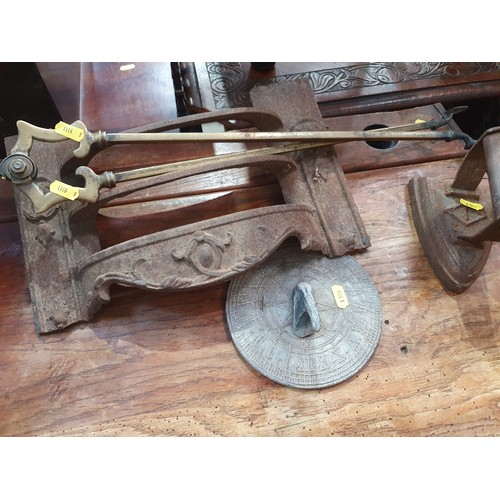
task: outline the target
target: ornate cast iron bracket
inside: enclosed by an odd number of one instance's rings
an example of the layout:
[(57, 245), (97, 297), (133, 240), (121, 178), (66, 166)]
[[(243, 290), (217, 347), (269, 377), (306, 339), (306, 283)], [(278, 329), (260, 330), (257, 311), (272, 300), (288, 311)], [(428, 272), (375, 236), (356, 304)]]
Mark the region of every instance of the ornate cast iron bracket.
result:
[[(171, 290), (201, 287), (228, 280), (263, 261), (291, 236), (298, 239), (302, 249), (319, 251), (329, 258), (368, 248), (370, 242), (331, 145), (271, 156), (264, 152), (259, 155), (204, 161), (114, 187), (112, 177), (98, 180), (109, 188), (95, 196), (80, 195), (77, 200), (61, 202), (59, 194), (49, 192), (48, 186), (54, 179), (75, 183), (83, 171), (87, 185), (81, 190), (90, 189), (93, 179), (84, 166), (104, 146), (102, 137), (75, 155), (73, 140), (64, 140), (49, 131), (30, 129), (18, 141), (3, 165), (3, 172), (13, 173), (16, 200), (37, 332), (43, 333), (61, 329), (76, 322), (89, 321), (109, 298), (109, 286), (115, 283), (153, 290)], [(223, 169), (264, 167), (276, 173), (286, 203), (229, 214), (135, 238), (102, 250), (97, 230), (98, 210), (116, 198), (176, 180)], [(252, 91), (253, 108), (246, 110), (228, 110), (179, 120), (148, 132), (158, 132), (203, 122), (235, 119), (235, 112), (261, 130), (304, 131), (326, 130), (309, 84), (303, 81), (268, 88), (257, 88)], [(34, 211), (34, 199), (44, 206)]]

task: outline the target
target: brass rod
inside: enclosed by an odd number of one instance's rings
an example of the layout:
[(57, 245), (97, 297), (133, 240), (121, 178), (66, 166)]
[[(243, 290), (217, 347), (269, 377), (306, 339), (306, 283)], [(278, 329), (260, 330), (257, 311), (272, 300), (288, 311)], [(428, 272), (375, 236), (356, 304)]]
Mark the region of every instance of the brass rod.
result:
[(212, 133), (194, 132), (172, 133), (107, 133), (106, 138), (108, 143), (120, 143), (171, 142), (178, 143), (187, 142), (219, 143), (225, 142), (323, 142), (372, 141), (401, 140), (452, 140), (457, 137), (455, 131), (437, 131), (429, 130), (417, 131), (376, 129), (367, 131), (313, 131), (291, 132), (220, 132)]
[[(117, 183), (130, 180), (134, 180), (164, 174), (181, 168), (198, 167), (216, 161), (238, 160), (263, 155), (270, 155), (283, 154), (317, 147), (330, 146), (343, 142), (350, 142), (346, 139), (343, 141), (303, 142), (299, 142), (267, 147), (246, 151), (202, 158), (140, 168), (123, 172), (118, 172), (114, 174)], [(431, 137), (435, 139), (447, 140), (462, 139), (461, 135), (451, 131), (444, 132), (425, 132), (427, 138)], [(375, 140), (371, 137), (363, 137), (362, 140)], [(401, 138), (403, 133), (400, 131), (397, 137)], [(413, 140), (415, 140), (415, 133), (412, 133)], [(228, 135), (225, 132), (217, 135)]]
[(182, 161), (165, 164), (150, 166), (122, 172), (114, 172), (116, 183), (131, 180), (135, 180), (160, 175), (183, 168), (194, 167), (198, 167), (211, 164), (215, 161), (222, 161), (246, 159), (263, 155), (272, 155), (283, 154), (313, 148), (325, 146), (332, 146), (331, 142), (318, 143), (316, 142), (308, 143), (295, 143), (286, 145), (261, 148), (247, 151), (226, 154)]

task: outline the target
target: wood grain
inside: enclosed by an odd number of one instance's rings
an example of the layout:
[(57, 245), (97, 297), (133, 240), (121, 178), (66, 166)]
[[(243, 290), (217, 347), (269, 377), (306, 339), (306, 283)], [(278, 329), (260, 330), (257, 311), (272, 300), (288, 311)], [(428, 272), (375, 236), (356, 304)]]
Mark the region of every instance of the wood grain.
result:
[[(113, 289), (112, 300), (91, 323), (72, 326), (56, 334), (36, 335), (32, 321), (30, 300), (17, 222), (0, 224), (0, 436), (419, 436), (500, 436), (500, 270), (500, 251), (496, 244), (480, 279), (462, 295), (447, 294), (434, 277), (420, 247), (410, 217), (406, 186), (411, 175), (426, 175), (452, 178), (459, 160), (447, 160), (432, 163), (349, 174), (348, 181), (373, 245), (356, 258), (373, 278), (382, 302), (384, 320), (380, 343), (371, 361), (355, 377), (329, 389), (306, 391), (281, 387), (258, 374), (239, 357), (230, 339), (224, 315), (227, 284), (196, 291), (164, 294), (119, 287)], [(261, 195), (274, 203), (278, 194), (271, 186)], [(246, 200), (241, 187), (231, 200)]]

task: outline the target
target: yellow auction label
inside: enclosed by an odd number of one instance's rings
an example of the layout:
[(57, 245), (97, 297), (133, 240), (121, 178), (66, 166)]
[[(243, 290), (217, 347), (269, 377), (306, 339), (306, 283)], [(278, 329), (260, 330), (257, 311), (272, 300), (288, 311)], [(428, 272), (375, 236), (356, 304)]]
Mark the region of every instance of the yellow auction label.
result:
[(420, 119), (416, 119), (415, 122), (415, 124), (425, 123), (425, 120)]
[(79, 142), (83, 139), (85, 134), (84, 130), (75, 126), (65, 123), (61, 121), (55, 127), (55, 131), (60, 134), (75, 141)]
[(57, 180), (56, 180), (50, 184), (50, 192), (57, 194), (69, 200), (74, 200), (78, 198), (79, 194), (79, 188), (69, 185)]
[(479, 203), (469, 201), (461, 198), (460, 201), (461, 204), (467, 207), (475, 210), (478, 211), (483, 209), (483, 205)]
[(343, 309), (347, 307), (349, 304), (344, 288), (340, 285), (333, 285), (331, 288), (335, 301), (338, 307)]

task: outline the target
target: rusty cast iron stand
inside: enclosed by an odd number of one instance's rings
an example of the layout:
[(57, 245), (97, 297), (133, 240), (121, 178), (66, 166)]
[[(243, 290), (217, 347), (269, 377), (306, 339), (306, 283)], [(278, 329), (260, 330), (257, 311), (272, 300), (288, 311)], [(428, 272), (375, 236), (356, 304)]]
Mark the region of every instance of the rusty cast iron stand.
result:
[[(452, 183), (424, 177), (411, 179), (408, 186), (412, 213), (419, 240), (433, 270), (445, 288), (454, 293), (462, 293), (475, 282), (487, 261), (493, 242), (500, 242), (500, 126), (486, 131), (465, 157)], [(480, 200), (478, 189), (486, 173), (487, 174), (491, 199)]]
[[(4, 170), (12, 175), (33, 307), (36, 331), (40, 333), (55, 331), (78, 322), (91, 320), (104, 303), (110, 300), (109, 286), (116, 283), (151, 290), (173, 290), (202, 287), (225, 281), (265, 260), (289, 237), (299, 239), (302, 250), (315, 250), (331, 258), (367, 248), (370, 242), (333, 149), (332, 145), (281, 155), (262, 155), (238, 159), (224, 158), (120, 185), (102, 192), (96, 199), (80, 198), (48, 206), (42, 210), (34, 210), (34, 199), (43, 202), (57, 195), (49, 192), (49, 184), (55, 179), (67, 182), (75, 181), (77, 168), (97, 154), (97, 148), (91, 147), (83, 158), (74, 156), (74, 141), (55, 136), (51, 130), (46, 130), (41, 137), (28, 137), (27, 142), (20, 141)], [(97, 232), (96, 222), (99, 210), (114, 199), (165, 183), (227, 168), (266, 168), (275, 173), (283, 193), (285, 204), (252, 209), (149, 234), (102, 249)], [(172, 122), (161, 130), (202, 123), (243, 118), (262, 130), (303, 131), (326, 129), (309, 84), (301, 81), (280, 86), (256, 88), (252, 93), (253, 108), (237, 111), (245, 116), (236, 116), (234, 111), (209, 113)]]

